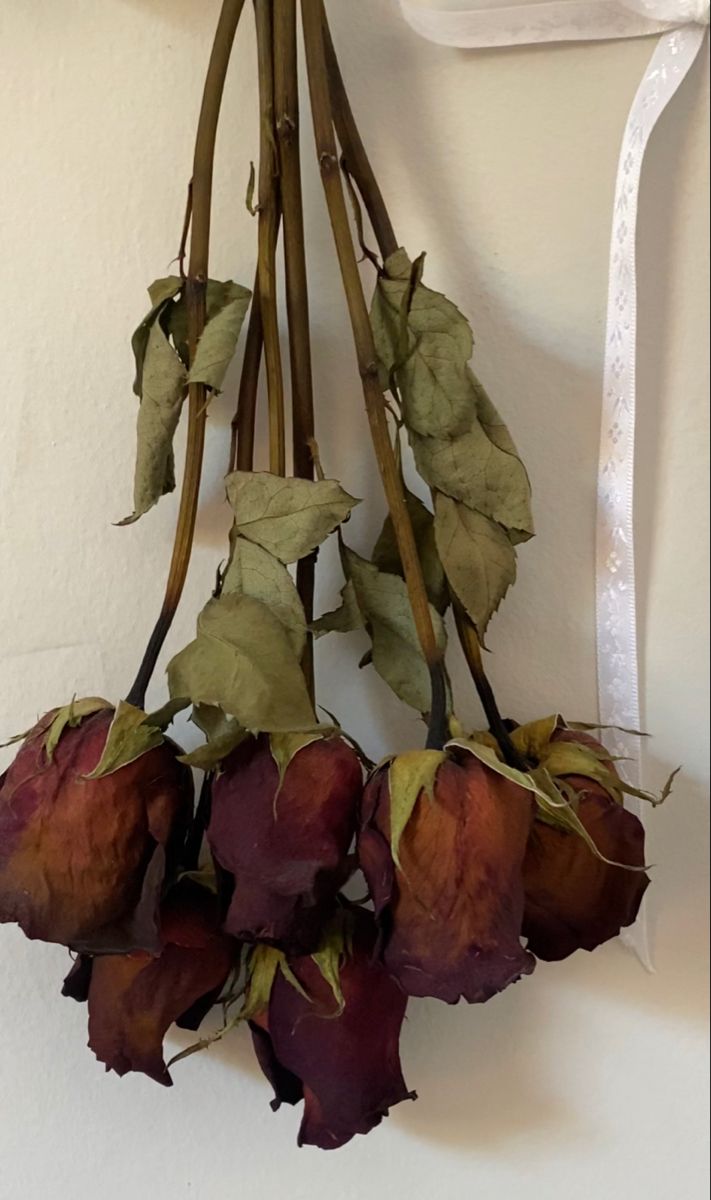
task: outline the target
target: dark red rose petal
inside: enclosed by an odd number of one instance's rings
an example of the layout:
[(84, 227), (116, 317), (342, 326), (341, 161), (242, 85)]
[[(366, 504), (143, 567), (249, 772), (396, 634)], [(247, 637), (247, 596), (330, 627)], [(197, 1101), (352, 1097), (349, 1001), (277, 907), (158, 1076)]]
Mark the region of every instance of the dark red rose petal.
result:
[(141, 952), (130, 955), (97, 957), (94, 961), (89, 992), (89, 1045), (101, 1062), (121, 1076), (131, 1071), (139, 1071), (167, 1087), (173, 1084), (163, 1057), (163, 1040), (170, 1026), (223, 989), (235, 961), (235, 943), (218, 929), (219, 915), (214, 897), (191, 884), (182, 884), (171, 894), (169, 917), (164, 928), (174, 940), (164, 946), (158, 958)]
[(281, 973), (277, 973), (268, 1010), (253, 1030), (258, 1058), (276, 1093), (276, 1102), (297, 1103), (302, 1088), (305, 1104), (298, 1145), (310, 1145), (329, 1150), (343, 1146), (357, 1134), (366, 1134), (379, 1124), (393, 1106), (414, 1096), (405, 1086), (399, 1056), (399, 1037), (408, 999), (379, 962), (373, 960), (376, 931), (371, 919), (364, 913), (359, 915), (353, 945), (353, 956), (343, 965), (340, 979), (346, 1005), (340, 1015), (333, 992), (311, 957), (290, 960), (290, 966), (311, 1001), (305, 999)]
[(192, 809), (192, 782), (189, 770), (177, 762), (175, 748), (166, 743), (112, 774), (96, 780), (85, 778), (99, 762), (113, 714), (104, 709), (64, 732), (50, 762), (45, 751), (45, 736), (50, 713), (29, 736), (4, 778), (0, 792), (0, 922), (17, 922), (29, 938), (61, 943), (83, 952), (120, 952), (138, 947), (154, 951), (159, 947), (156, 914), (165, 871), (166, 852)]
[(280, 789), (279, 774), (266, 737), (245, 741), (226, 761), (214, 785), (209, 841), (217, 862), (234, 877), (234, 891), (225, 929), (240, 940), (269, 942), (295, 954), (313, 950), (318, 943), (323, 917), (347, 872), (347, 854), (355, 829), (355, 814), (362, 787), (362, 771), (356, 753), (337, 737), (322, 739), (303, 748), (290, 762)]
[(433, 996), (449, 1003), (485, 1001), (534, 969), (535, 959), (522, 948), (520, 937), (523, 912), (522, 865), (534, 811), (528, 793), (490, 770), (465, 751), (461, 756), (448, 758), (438, 770), (433, 802), (421, 795), (400, 842), (399, 854), (402, 870), (395, 868), (390, 852), (390, 801), (387, 769), (377, 773), (365, 789), (358, 853), (384, 934), (384, 963), (410, 996)]
[[(600, 861), (580, 837), (550, 827), (537, 821), (532, 834), (524, 866), (526, 908), (523, 928), (531, 951), (545, 961), (560, 961), (580, 949), (591, 951), (617, 935), (636, 920), (650, 878), (642, 871), (629, 871)], [(644, 830), (638, 819), (609, 797), (603, 788), (591, 781), (580, 778), (572, 781), (580, 791), (578, 815), (600, 852), (612, 861), (639, 867), (644, 865)]]

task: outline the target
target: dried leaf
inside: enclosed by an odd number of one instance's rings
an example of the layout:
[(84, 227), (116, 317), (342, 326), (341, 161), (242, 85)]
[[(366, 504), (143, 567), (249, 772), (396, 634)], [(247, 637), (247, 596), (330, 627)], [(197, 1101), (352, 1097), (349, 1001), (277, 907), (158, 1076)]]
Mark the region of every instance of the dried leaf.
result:
[(341, 909), (329, 923), (324, 932), (319, 950), (311, 956), (325, 981), (331, 989), (337, 1006), (329, 1019), (335, 1019), (341, 1016), (345, 1008), (345, 999), (342, 988), (340, 976), (341, 968), (348, 955), (349, 930), (345, 927), (349, 915)]
[(300, 751), (326, 736), (328, 732), (325, 728), (323, 732), (316, 730), (309, 732), (293, 733), (289, 732), (272, 734), (270, 738), (270, 752), (278, 768), (279, 778), (277, 793), (282, 785), (288, 766)]
[(222, 294), (211, 313), (208, 308), (208, 320), (199, 342), (189, 376), (190, 383), (204, 385), (214, 392), (219, 392), (234, 354), (251, 299), (251, 291), (231, 281), (218, 285), (213, 280), (213, 287), (221, 286)]
[(168, 672), (171, 696), (190, 696), (194, 704), (218, 706), (250, 731), (276, 732), (314, 729), (317, 723), (302, 671), (283, 626), (264, 604), (249, 596), (227, 595), (210, 601), (199, 616), (197, 638), (170, 663)]
[(134, 333), (131, 342), (136, 365), (136, 375), (133, 387), (134, 392), (140, 399), (143, 391), (143, 375), (146, 350), (151, 329), (169, 307), (171, 302), (183, 288), (183, 281), (176, 275), (155, 281), (148, 289), (151, 304), (151, 308)]
[(278, 970), (285, 962), (283, 953), (267, 945), (258, 945), (252, 952), (249, 963), (249, 982), (245, 1003), (239, 1015), (239, 1020), (246, 1021), (258, 1016), (268, 1008), (271, 992)]
[[(77, 700), (76, 697), (67, 705), (58, 710), (48, 730), (45, 743), (45, 749), (48, 760), (52, 761), (54, 753), (64, 731), (68, 727), (73, 728), (80, 724), (83, 719), (99, 711), (107, 710), (113, 707), (109, 702), (100, 698), (92, 697)], [(21, 735), (23, 740), (26, 735)]]
[(390, 823), (391, 850), (393, 861), (402, 870), (399, 855), (400, 841), (421, 794), (434, 803), (434, 790), (437, 772), (446, 759), (446, 755), (443, 751), (424, 750), (410, 752), (399, 755), (392, 762), (389, 769)]
[(456, 307), (442, 295), (422, 285), (418, 280), (418, 265), (413, 266), (404, 250), (400, 249), (387, 259), (376, 290), (371, 313), (371, 319), (378, 355), (388, 377), (394, 376), (403, 401), (404, 418), (408, 428), (423, 435), (450, 438), (463, 433), (468, 427), (475, 402), (468, 366), (473, 350), (473, 336), (469, 324)]
[(324, 615), (312, 623), (311, 630), (316, 638), (332, 632), (345, 633), (353, 632), (363, 628), (365, 623), (359, 607), (353, 583), (349, 579), (342, 591), (342, 603), (337, 609)]
[(189, 700), (182, 698), (168, 700), (161, 708), (147, 715), (147, 724), (154, 726), (165, 732), (172, 723), (177, 715), (182, 712), (190, 706)]
[(216, 770), (225, 758), (235, 750), (248, 735), (246, 731), (237, 720), (226, 715), (220, 708), (203, 705), (195, 705), (190, 720), (205, 734), (207, 742), (188, 754), (181, 757), (180, 761), (191, 767), (208, 772)]
[(281, 622), (289, 638), (296, 657), (300, 659), (306, 646), (307, 627), (304, 609), (295, 584), (287, 569), (278, 559), (258, 545), (242, 537), (232, 537), (232, 548), (230, 560), (222, 584), (222, 595), (237, 594), (248, 595), (264, 603)]
[(418, 471), (429, 485), (488, 517), (513, 533), (516, 541), (526, 540), (534, 531), (530, 502), (530, 483), (525, 469), (517, 456), (502, 450), (491, 441), (479, 421), (474, 417), (471, 427), (463, 434), (453, 439), (423, 437), (413, 432), (410, 439)]
[[(431, 676), (420, 647), (406, 585), (400, 577), (381, 572), (372, 564), (344, 546), (342, 550), (342, 559), (346, 576), (353, 584), (357, 603), (370, 634), (373, 646), (373, 666), (399, 698), (422, 714), (428, 713), (431, 705)], [(443, 650), (446, 644), (446, 634), (442, 619), (435, 609), (429, 606), (437, 643)]]
[(516, 580), (516, 559), (514, 550), (504, 529), (484, 516), (440, 493), (436, 496), (435, 511), (435, 534), (437, 547), (449, 584), (482, 636), (508, 589)]
[(561, 724), (561, 719), (558, 714), (554, 715), (520, 726), (511, 733), (511, 740), (516, 749), (525, 757), (541, 761), (549, 751), (552, 737)]
[(227, 496), (235, 515), (235, 528), (237, 533), (262, 547), (285, 564), (296, 562), (310, 554), (347, 518), (358, 501), (343, 490), (338, 482), (326, 480), (314, 482), (300, 479), (286, 479), (267, 473), (237, 472), (227, 477)]
[(137, 452), (134, 481), (134, 513), (120, 524), (125, 525), (135, 522), (175, 487), (173, 440), (187, 392), (187, 381), (185, 369), (180, 359), (169, 343), (160, 321), (155, 321), (150, 329), (146, 346), (142, 377), (142, 392), (137, 423)]
[(87, 778), (98, 779), (117, 771), (163, 743), (163, 734), (160, 728), (149, 723), (149, 718), (143, 710), (121, 700), (117, 707), (100, 761)]
[[(429, 600), (441, 614), (447, 609), (449, 596), (445, 575), (436, 545), (433, 514), (419, 498), (405, 488), (406, 505), (414, 530)], [(391, 519), (388, 515), (373, 551), (372, 562), (381, 571), (405, 577)]]

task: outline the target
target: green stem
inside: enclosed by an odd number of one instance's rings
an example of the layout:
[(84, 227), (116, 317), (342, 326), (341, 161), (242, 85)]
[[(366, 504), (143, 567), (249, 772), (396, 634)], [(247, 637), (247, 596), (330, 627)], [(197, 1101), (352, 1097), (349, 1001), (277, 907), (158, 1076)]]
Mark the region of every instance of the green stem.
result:
[[(191, 189), (192, 214), (189, 263), (185, 289), (188, 312), (188, 329), (191, 360), (205, 325), (206, 315), (205, 299), (208, 276), (212, 193), (216, 135), (227, 70), (244, 0), (223, 0), (205, 84), (196, 140)], [(128, 701), (142, 708), (145, 703), (145, 694), (183, 592), (193, 544), (204, 449), (207, 401), (208, 397), (204, 386), (191, 384), (189, 390), (187, 447), (180, 505), (172, 558), (163, 605), (136, 678), (128, 696)]]

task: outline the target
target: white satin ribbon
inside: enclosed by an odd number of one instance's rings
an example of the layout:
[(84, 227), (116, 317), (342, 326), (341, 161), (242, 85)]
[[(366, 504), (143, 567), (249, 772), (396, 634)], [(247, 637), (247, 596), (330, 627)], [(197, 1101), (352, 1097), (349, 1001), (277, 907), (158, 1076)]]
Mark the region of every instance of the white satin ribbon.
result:
[[(662, 33), (633, 102), (623, 136), (615, 191), (610, 258), (599, 473), (596, 554), (597, 642), (599, 718), (602, 724), (636, 730), (641, 728), (634, 544), (634, 476), (635, 460), (637, 296), (636, 273), (636, 231), (641, 170), (649, 139), (660, 117), (688, 73), (702, 46), (709, 17), (709, 0), (564, 0), (511, 4), (489, 0), (487, 6), (458, 11), (444, 11), (400, 0), (403, 16), (418, 33), (439, 44), (476, 49), (513, 45), (626, 38)], [(629, 783), (640, 788), (642, 742), (632, 735), (614, 731), (606, 737), (611, 752), (628, 761), (622, 764)], [(647, 913), (644, 905), (638, 923), (622, 937), (649, 971), (653, 969)], [(629, 806), (643, 819), (642, 803), (634, 801)]]

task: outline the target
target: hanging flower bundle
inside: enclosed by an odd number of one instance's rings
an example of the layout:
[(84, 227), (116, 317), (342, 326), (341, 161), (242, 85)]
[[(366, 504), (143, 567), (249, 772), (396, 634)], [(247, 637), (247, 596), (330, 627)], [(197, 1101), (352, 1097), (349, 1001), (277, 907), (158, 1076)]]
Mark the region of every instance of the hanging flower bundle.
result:
[[(138, 520), (175, 486), (172, 438), (185, 407), (189, 432), (179, 517), (165, 600), (134, 684), (125, 700), (77, 699), (46, 714), (28, 734), (0, 784), (0, 921), (18, 923), (28, 937), (67, 946), (75, 957), (63, 993), (88, 1005), (89, 1045), (108, 1071), (144, 1073), (164, 1086), (173, 1083), (162, 1045), (170, 1026), (197, 1031), (215, 1009), (219, 1017), (180, 1059), (245, 1026), (278, 1105), (304, 1103), (299, 1142), (332, 1150), (376, 1126), (395, 1104), (416, 1097), (403, 1079), (398, 1040), (410, 997), (482, 1004), (547, 961), (594, 949), (634, 921), (647, 885), (643, 827), (622, 803), (629, 788), (593, 733), (556, 715), (524, 726), (502, 719), (482, 664), (481, 639), (516, 575), (517, 548), (533, 536), (529, 478), (502, 419), (470, 367), (473, 333), (457, 307), (424, 283), (424, 255), (414, 259), (400, 246), (353, 118), (321, 0), (302, 0), (301, 13), (317, 154), (352, 326), (369, 425), (390, 516), (368, 559), (348, 544), (347, 521), (357, 501), (321, 470), (315, 430), (301, 182), (296, 0), (256, 0), (261, 121), (261, 158), (258, 179), (258, 266), (253, 290), (208, 275), (213, 154), (223, 87), (244, 0), (224, 0), (205, 86), (177, 275), (152, 283), (149, 310), (133, 337), (139, 410), (133, 511), (124, 524)], [(247, 329), (225, 495), (234, 517), (227, 560), (197, 621), (196, 638), (169, 663), (167, 702), (161, 712), (145, 712), (145, 693), (181, 596), (191, 552), (210, 399), (221, 390), (246, 321)], [(340, 727), (318, 723), (313, 639), (365, 629), (373, 645), (367, 659), (403, 703), (423, 715), (423, 744), (374, 766)], [(467, 737), (456, 719), (445, 661), (449, 626), (456, 631), (489, 724)], [(317, 551), (328, 537), (337, 537), (345, 584), (339, 609), (316, 619), (313, 604)], [(283, 232), (293, 426), (292, 476), (287, 475), (285, 381), (278, 329), (276, 251)], [(267, 371), (270, 471), (254, 470), (255, 421), (262, 361)], [(187, 755), (167, 735), (175, 715), (187, 709), (204, 740)], [(407, 488), (402, 465), (405, 444), (432, 497), (428, 507)], [(360, 871), (368, 894), (355, 903), (344, 890)], [(365, 211), (379, 251), (366, 245)]]

